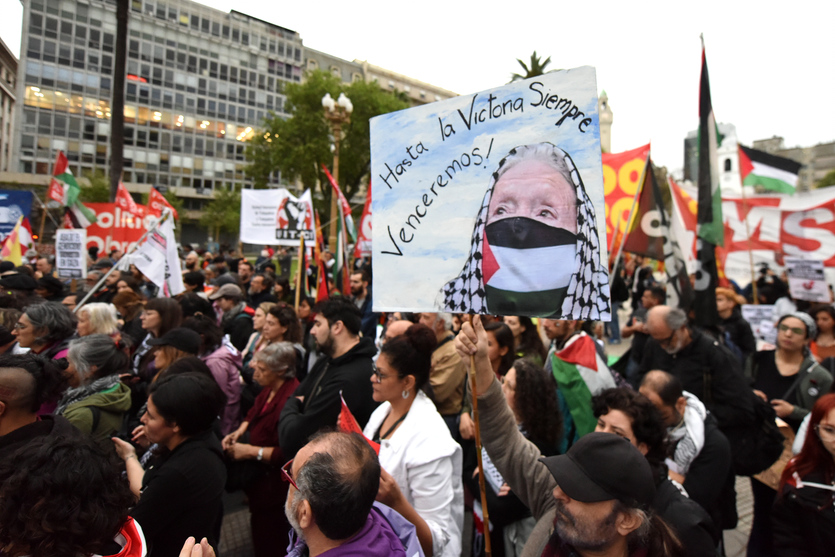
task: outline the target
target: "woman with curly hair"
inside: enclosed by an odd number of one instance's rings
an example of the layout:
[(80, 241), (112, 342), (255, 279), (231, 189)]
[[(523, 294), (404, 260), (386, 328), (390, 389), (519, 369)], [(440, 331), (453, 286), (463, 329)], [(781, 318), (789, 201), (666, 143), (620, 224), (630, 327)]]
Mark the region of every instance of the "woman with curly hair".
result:
[(70, 437), (43, 435), (32, 439), (13, 458), (0, 463), (0, 550), (5, 557), (37, 557), (94, 555), (126, 557), (142, 557), (146, 550), (144, 537), (128, 514), (135, 501), (127, 482), (123, 479), (113, 451), (104, 451), (93, 441), (80, 435)]
[[(535, 445), (543, 456), (559, 455), (559, 445), (562, 438), (562, 415), (559, 411), (556, 394), (556, 383), (552, 375), (528, 359), (517, 359), (502, 379), (502, 391), (522, 434)], [(519, 555), (535, 524), (529, 509), (504, 482), (497, 488), (490, 480), (486, 484), (490, 521), (494, 528), (490, 532), (494, 555), (514, 556)], [(477, 461), (473, 453), (464, 469), (464, 475), (469, 489), (476, 495), (479, 491)], [(481, 452), (486, 471), (493, 466), (485, 450)]]

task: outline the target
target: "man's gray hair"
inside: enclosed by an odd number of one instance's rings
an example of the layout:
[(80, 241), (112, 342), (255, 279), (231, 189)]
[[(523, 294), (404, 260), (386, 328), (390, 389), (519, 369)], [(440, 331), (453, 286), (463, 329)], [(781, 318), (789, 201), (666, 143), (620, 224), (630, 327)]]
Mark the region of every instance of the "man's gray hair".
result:
[(453, 318), (452, 313), (444, 312), (438, 312), (436, 316), (436, 325), (438, 321), (443, 321), (444, 325), (444, 329), (448, 331), (452, 330), (453, 324)]
[(34, 329), (44, 331), (44, 335), (36, 339), (36, 344), (48, 344), (61, 341), (71, 336), (75, 331), (77, 322), (75, 316), (68, 308), (57, 302), (47, 302), (42, 304), (30, 305), (24, 312)]
[(686, 313), (682, 310), (678, 308), (670, 308), (669, 312), (664, 317), (664, 321), (667, 327), (672, 331), (678, 330), (687, 325), (688, 321)]
[(295, 377), (296, 352), (292, 343), (285, 342), (271, 344), (258, 352), (253, 357), (253, 362), (260, 362), (271, 371), (278, 373), (283, 372), (283, 378), (288, 379)]

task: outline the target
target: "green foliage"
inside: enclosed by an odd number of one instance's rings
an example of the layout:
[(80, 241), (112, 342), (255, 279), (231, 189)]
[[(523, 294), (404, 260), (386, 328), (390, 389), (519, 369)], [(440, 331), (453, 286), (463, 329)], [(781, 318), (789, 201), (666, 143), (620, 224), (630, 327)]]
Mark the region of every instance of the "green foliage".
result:
[(83, 175), (89, 180), (89, 185), (84, 185), (83, 182), (78, 183), (80, 187), (79, 200), (86, 203), (106, 203), (110, 202), (110, 182), (108, 177), (102, 170), (98, 170), (94, 173), (89, 171)]
[(816, 189), (825, 187), (835, 185), (835, 169), (829, 172), (814, 186)]
[(362, 81), (346, 84), (330, 73), (319, 70), (307, 74), (305, 83), (285, 85), (286, 109), (291, 116), (286, 119), (274, 114), (264, 120), (263, 127), (253, 138), (245, 150), (248, 163), (247, 174), (254, 179), (255, 187), (266, 187), (270, 173), (280, 170), (285, 180), (292, 182), (299, 180), (314, 193), (314, 201), (324, 216), (329, 208), (331, 188), (320, 167), (324, 163), (332, 172), (333, 160), (331, 130), (325, 118), (321, 100), (326, 92), (336, 99), (342, 91), (350, 98), (354, 107), (350, 123), (343, 127), (343, 137), (340, 148), (339, 183), (349, 201), (367, 180), (370, 164), (370, 144), (369, 121), (372, 117), (410, 107), (403, 94), (384, 92), (376, 82), (369, 83)]
[(240, 211), (241, 197), (240, 193), (234, 189), (219, 189), (216, 190), (214, 199), (205, 205), (203, 209), (203, 214), (200, 219), (200, 224), (208, 228), (209, 230), (218, 231), (222, 230), (234, 233), (238, 231), (240, 226)]
[(545, 68), (551, 63), (551, 59), (549, 56), (546, 60), (542, 61), (535, 51), (534, 51), (530, 58), (530, 66), (520, 59), (516, 59), (525, 72), (524, 76), (513, 72), (511, 81), (521, 80), (542, 75), (546, 73)]

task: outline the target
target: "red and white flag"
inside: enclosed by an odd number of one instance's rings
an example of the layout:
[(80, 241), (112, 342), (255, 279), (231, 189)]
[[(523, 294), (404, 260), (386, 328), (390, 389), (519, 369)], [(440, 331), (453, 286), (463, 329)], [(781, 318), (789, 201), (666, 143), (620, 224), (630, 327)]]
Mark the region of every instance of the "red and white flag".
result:
[(179, 219), (177, 212), (160, 192), (153, 186), (150, 191), (148, 206), (150, 213), (156, 216), (160, 216), (165, 208), (170, 208), (175, 219)]

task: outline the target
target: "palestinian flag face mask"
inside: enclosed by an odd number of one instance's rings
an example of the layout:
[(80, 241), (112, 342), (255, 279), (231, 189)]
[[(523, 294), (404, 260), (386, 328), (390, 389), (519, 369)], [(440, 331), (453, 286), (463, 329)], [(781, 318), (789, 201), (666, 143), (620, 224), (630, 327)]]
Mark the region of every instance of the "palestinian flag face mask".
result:
[(576, 234), (562, 228), (556, 228), (530, 218), (516, 217), (490, 222), (485, 228), (484, 235), (482, 268), (488, 309), (490, 313), (509, 315), (560, 315), (562, 303), (573, 273), (577, 240)]

